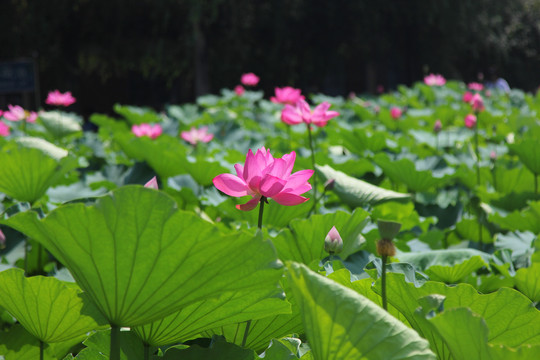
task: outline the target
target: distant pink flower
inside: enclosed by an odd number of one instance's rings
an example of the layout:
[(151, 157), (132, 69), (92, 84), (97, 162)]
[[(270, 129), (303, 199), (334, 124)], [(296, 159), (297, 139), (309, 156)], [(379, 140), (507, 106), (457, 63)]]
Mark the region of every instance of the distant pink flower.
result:
[(376, 89), (377, 93), (381, 94), (384, 93), (385, 88), (384, 87), (382, 84), (378, 84)]
[(303, 170), (292, 173), (296, 155), (294, 151), (279, 158), (273, 158), (270, 152), (263, 147), (254, 154), (249, 149), (244, 166), (240, 164), (235, 165), (237, 175), (223, 174), (217, 176), (212, 180), (216, 188), (230, 196), (236, 197), (251, 196), (251, 200), (244, 204), (235, 206), (238, 210), (249, 211), (255, 208), (263, 196), (267, 198), (271, 198), (281, 205), (291, 206), (300, 204), (310, 200), (300, 195), (312, 189), (307, 180), (313, 175), (314, 170)]
[(327, 102), (320, 103), (312, 112), (308, 103), (304, 100), (300, 100), (294, 106), (290, 105), (286, 105), (283, 109), (281, 115), (282, 121), (290, 125), (294, 125), (302, 123), (313, 124), (319, 127), (323, 127), (326, 126), (329, 120), (339, 115), (339, 113), (335, 111), (327, 111), (331, 106), (331, 104)]
[(208, 128), (209, 127), (205, 126), (198, 129), (194, 127), (193, 127), (188, 131), (182, 131), (181, 134), (182, 139), (183, 139), (193, 145), (195, 145), (200, 142), (207, 143), (213, 139), (214, 135), (207, 132)]
[(243, 85), (250, 86), (256, 86), (260, 80), (258, 76), (253, 73), (246, 73), (241, 76), (241, 82)]
[(76, 102), (76, 100), (69, 91), (64, 93), (62, 93), (58, 90), (54, 90), (54, 91), (49, 92), (46, 100), (46, 104), (58, 106), (64, 106), (66, 107)]
[(464, 101), (462, 102), (470, 103), (470, 102), (472, 99), (473, 95), (470, 91), (466, 91), (463, 95), (462, 100)]
[(145, 187), (154, 189), (159, 190), (156, 176), (155, 176), (147, 182), (144, 186)]
[(446, 80), (442, 75), (438, 74), (430, 74), (424, 77), (424, 83), (429, 86), (441, 86), (445, 85), (446, 81)]
[(37, 115), (35, 112), (31, 112), (24, 110), (21, 106), (17, 105), (13, 106), (14, 105), (8, 105), (9, 110), (4, 112), (3, 116), (6, 120), (13, 121), (20, 121), (25, 120), (32, 123), (36, 121)]
[(337, 254), (341, 252), (343, 248), (343, 241), (337, 229), (333, 226), (326, 236), (325, 238), (324, 247), (325, 251), (331, 254)]
[(490, 160), (495, 161), (497, 157), (497, 155), (495, 151), (494, 150), (490, 152)]
[(442, 123), (440, 119), (437, 119), (434, 125), (433, 130), (435, 133), (439, 133), (442, 129)]
[(8, 125), (1, 121), (0, 122), (0, 136), (5, 137), (10, 135), (10, 129)]
[(275, 88), (275, 95), (270, 98), (271, 101), (275, 103), (288, 104), (292, 105), (296, 104), (299, 100), (303, 100), (305, 97), (301, 94), (301, 90), (287, 86), (282, 88)]
[(471, 104), (473, 110), (477, 112), (483, 111), (485, 109), (483, 100), (482, 96), (478, 93), (477, 93), (475, 94), (474, 94), (469, 103)]
[(0, 228), (0, 245), (3, 245), (1, 246), (5, 245), (5, 242), (6, 238), (2, 231), (1, 230)]
[(27, 122), (31, 123), (35, 123), (38, 116), (39, 115), (35, 112), (31, 111), (26, 119)]
[(475, 127), (477, 123), (477, 119), (475, 115), (471, 114), (469, 114), (464, 117), (465, 126), (470, 129)]
[(490, 90), (486, 90), (485, 92), (485, 96), (487, 97), (491, 97), (492, 94)]
[(134, 135), (138, 137), (147, 136), (151, 138), (151, 139), (155, 139), (161, 135), (162, 133), (162, 127), (158, 124), (153, 125), (145, 123), (138, 125), (133, 125), (132, 127), (132, 131)]
[(472, 82), (468, 84), (468, 89), (476, 91), (482, 91), (484, 87), (483, 84), (475, 82)]
[(243, 86), (242, 85), (238, 85), (234, 88), (234, 93), (235, 91), (236, 95), (241, 96), (245, 93), (245, 90)]
[(390, 113), (391, 117), (396, 120), (397, 119), (399, 119), (402, 115), (402, 111), (401, 109), (397, 107), (393, 107), (392, 109), (391, 107)]

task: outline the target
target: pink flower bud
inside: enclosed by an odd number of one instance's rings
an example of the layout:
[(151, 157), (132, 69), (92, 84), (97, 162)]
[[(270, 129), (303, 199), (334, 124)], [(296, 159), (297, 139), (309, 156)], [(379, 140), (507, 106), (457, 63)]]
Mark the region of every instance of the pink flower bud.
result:
[(477, 123), (477, 119), (475, 115), (471, 114), (467, 114), (469, 115), (466, 115), (464, 120), (465, 124), (466, 127), (470, 129), (475, 127)]
[(442, 124), (440, 120), (441, 119), (437, 119), (434, 125), (433, 130), (435, 133), (439, 133), (442, 129)]
[(238, 85), (234, 88), (234, 93), (235, 91), (236, 95), (241, 96), (245, 93), (245, 90), (243, 86), (242, 85)]
[(343, 248), (343, 242), (341, 237), (335, 226), (333, 226), (326, 236), (324, 245), (325, 251), (329, 253), (330, 254), (337, 254), (341, 252)]
[(402, 111), (401, 109), (397, 107), (393, 107), (392, 109), (391, 107), (390, 113), (391, 117), (396, 120), (400, 118), (402, 115)]
[(154, 189), (159, 190), (156, 176), (155, 176), (147, 182), (144, 186), (145, 187)]

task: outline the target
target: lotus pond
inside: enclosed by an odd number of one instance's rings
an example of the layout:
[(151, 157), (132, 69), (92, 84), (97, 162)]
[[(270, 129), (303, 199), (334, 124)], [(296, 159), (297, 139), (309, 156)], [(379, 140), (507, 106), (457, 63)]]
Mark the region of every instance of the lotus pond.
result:
[(540, 97), (519, 91), (496, 92), (458, 82), (434, 83), (428, 81), (375, 97), (330, 97), (319, 94), (306, 97), (311, 106), (290, 88), (271, 99), (260, 91), (239, 88), (197, 98), (196, 103), (168, 106), (162, 113), (134, 106), (116, 105), (113, 116), (94, 114), (89, 119), (97, 131), (82, 131), (83, 119), (65, 107), (46, 106), (47, 110), (34, 114), (11, 108), (0, 117), (0, 355), (7, 359), (265, 359), (269, 360), (390, 359), (540, 359), (540, 201), (538, 182), (540, 171)]

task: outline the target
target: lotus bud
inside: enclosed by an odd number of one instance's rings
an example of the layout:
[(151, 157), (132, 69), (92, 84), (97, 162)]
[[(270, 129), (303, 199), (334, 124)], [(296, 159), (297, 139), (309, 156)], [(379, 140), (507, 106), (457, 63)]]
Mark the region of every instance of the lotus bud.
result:
[(330, 191), (334, 188), (335, 184), (335, 178), (334, 180), (333, 178), (328, 180), (324, 183), (324, 187), (325, 191)]
[(144, 186), (144, 187), (151, 188), (158, 190), (158, 185), (157, 180), (155, 175), (154, 177), (147, 182)]
[(392, 241), (399, 232), (401, 228), (401, 224), (396, 222), (389, 221), (378, 220), (378, 227), (381, 238), (377, 243), (377, 251), (380, 256), (395, 256), (396, 252), (396, 248)]
[(337, 254), (341, 252), (343, 247), (343, 242), (341, 237), (335, 226), (333, 226), (326, 236), (324, 246), (325, 251), (332, 255), (333, 254)]
[(435, 133), (439, 133), (442, 129), (442, 124), (440, 120), (441, 119), (437, 119), (434, 125), (433, 130)]
[(5, 236), (1, 230), (0, 228), (0, 246), (2, 246), (2, 248), (5, 244), (6, 237)]

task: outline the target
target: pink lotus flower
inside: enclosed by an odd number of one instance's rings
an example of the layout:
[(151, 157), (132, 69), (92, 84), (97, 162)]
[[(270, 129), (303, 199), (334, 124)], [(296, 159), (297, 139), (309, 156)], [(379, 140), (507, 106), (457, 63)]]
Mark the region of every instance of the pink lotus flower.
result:
[(71, 92), (62, 93), (58, 90), (54, 90), (54, 91), (49, 92), (46, 100), (46, 104), (58, 106), (64, 106), (66, 107), (76, 102), (76, 99), (72, 96)]
[(241, 76), (241, 82), (243, 85), (250, 86), (256, 86), (260, 80), (258, 76), (253, 73), (246, 73)]
[(434, 125), (433, 130), (435, 133), (439, 133), (442, 129), (442, 123), (440, 119), (437, 119)]
[(465, 121), (465, 126), (470, 129), (476, 126), (477, 122), (477, 120), (476, 116), (472, 114), (469, 114), (465, 116), (464, 123)]
[(245, 89), (242, 85), (237, 85), (234, 89), (234, 93), (235, 91), (236, 95), (241, 96), (245, 93)]
[(14, 105), (8, 105), (9, 110), (3, 113), (3, 117), (7, 120), (12, 121), (17, 121), (26, 120), (27, 122), (34, 123), (37, 118), (37, 113), (24, 110), (21, 106), (17, 105), (13, 106)]
[(275, 96), (271, 97), (270, 100), (275, 103), (288, 104), (292, 105), (296, 104), (299, 100), (304, 100), (305, 96), (301, 95), (301, 90), (287, 86), (282, 88), (275, 88)]
[(8, 125), (1, 121), (0, 122), (0, 136), (5, 137), (10, 135), (10, 129)]
[(324, 246), (325, 251), (331, 254), (337, 254), (341, 252), (343, 248), (343, 241), (339, 233), (335, 227), (334, 225), (328, 233), (325, 239)]
[(382, 84), (378, 84), (376, 89), (377, 93), (381, 94), (384, 93), (385, 89), (383, 85)]
[(478, 93), (474, 94), (470, 101), (470, 103), (472, 107), (473, 110), (477, 112), (483, 111), (485, 109), (483, 100), (482, 96)]
[(5, 244), (6, 237), (5, 236), (1, 230), (0, 228), (0, 245), (4, 246)]
[(295, 162), (296, 154), (294, 151), (289, 154), (285, 154), (282, 158), (273, 158), (270, 152), (263, 147), (254, 154), (250, 149), (244, 165), (236, 164), (235, 167), (237, 176), (230, 174), (222, 174), (215, 177), (213, 181), (216, 188), (228, 195), (235, 197), (252, 196), (251, 200), (244, 204), (235, 206), (240, 210), (249, 211), (255, 208), (258, 204), (262, 197), (271, 198), (281, 205), (291, 206), (303, 203), (309, 199), (300, 195), (310, 190), (311, 186), (307, 181), (313, 174), (314, 170), (302, 170), (291, 174)]
[(497, 158), (497, 154), (494, 150), (490, 152), (490, 159), (491, 161), (495, 161)]
[(156, 176), (155, 176), (147, 182), (144, 186), (145, 187), (154, 189), (159, 190)]
[(396, 120), (400, 118), (402, 115), (402, 111), (401, 109), (397, 107), (393, 107), (392, 109), (391, 107), (390, 113), (391, 117)]
[(472, 82), (468, 84), (468, 89), (476, 91), (482, 91), (484, 87), (483, 84), (475, 82)]
[(158, 124), (152, 125), (144, 123), (143, 124), (137, 125), (133, 125), (132, 127), (132, 131), (134, 135), (138, 137), (147, 136), (151, 138), (151, 139), (155, 139), (161, 135), (162, 133), (162, 129), (160, 125)]
[(462, 100), (464, 101), (462, 102), (470, 103), (470, 102), (472, 99), (473, 95), (470, 91), (466, 91), (463, 95)]
[(331, 105), (330, 103), (324, 102), (315, 107), (315, 108), (312, 112), (309, 105), (305, 100), (301, 100), (296, 103), (296, 106), (286, 105), (282, 111), (281, 120), (287, 124), (292, 125), (299, 124), (303, 122), (307, 124), (313, 124), (319, 127), (323, 127), (326, 126), (329, 120), (339, 115), (339, 113), (335, 111), (328, 111)]
[(429, 86), (441, 86), (445, 85), (446, 81), (446, 80), (442, 75), (438, 74), (430, 74), (424, 77), (424, 83)]
[(182, 131), (181, 134), (182, 139), (183, 139), (193, 145), (195, 145), (200, 142), (207, 143), (213, 139), (214, 135), (207, 132), (208, 128), (208, 127), (204, 126), (199, 129), (197, 129), (193, 127), (188, 131)]

